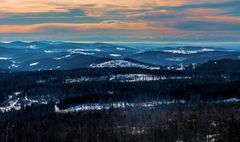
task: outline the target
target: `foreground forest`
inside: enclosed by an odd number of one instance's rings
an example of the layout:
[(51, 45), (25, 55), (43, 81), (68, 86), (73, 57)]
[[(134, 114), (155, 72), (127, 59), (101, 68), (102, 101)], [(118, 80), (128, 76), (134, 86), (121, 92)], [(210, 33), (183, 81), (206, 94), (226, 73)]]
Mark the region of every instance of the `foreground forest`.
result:
[(240, 141), (240, 102), (240, 72), (236, 70), (214, 68), (214, 62), (209, 62), (210, 66), (205, 65), (194, 70), (190, 69), (178, 71), (174, 70), (152, 70), (136, 68), (116, 68), (84, 69), (53, 71), (21, 72), (14, 72), (2, 71), (0, 77), (0, 141), (9, 142), (109, 142), (115, 141), (118, 142), (159, 142), (163, 141), (176, 142), (199, 142), (206, 141), (213, 142), (217, 141), (222, 142), (235, 142)]
[(0, 124), (0, 137), (1, 141), (18, 142), (97, 142), (110, 142), (114, 141), (119, 142), (172, 142), (180, 141), (200, 142), (204, 141), (209, 142), (219, 141), (220, 142), (236, 142), (240, 140), (240, 118), (239, 105), (227, 104), (214, 104), (184, 105), (179, 105), (166, 105), (150, 108), (137, 108), (115, 109), (96, 111), (90, 111), (74, 113), (61, 114), (55, 113), (47, 106), (42, 106), (29, 108), (19, 111), (1, 115)]

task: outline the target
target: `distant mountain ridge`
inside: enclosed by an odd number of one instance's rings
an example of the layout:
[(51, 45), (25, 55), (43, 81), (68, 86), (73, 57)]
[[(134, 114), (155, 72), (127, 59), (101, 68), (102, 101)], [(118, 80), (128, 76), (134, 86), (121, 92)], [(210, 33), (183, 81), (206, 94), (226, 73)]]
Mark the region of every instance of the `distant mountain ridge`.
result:
[[(89, 67), (94, 64), (102, 64), (109, 61), (114, 61), (110, 63), (114, 63), (119, 64), (119, 62), (113, 62), (116, 61), (122, 60), (122, 63), (129, 61), (141, 66), (148, 65), (155, 67), (168, 66), (181, 65), (185, 66), (186, 65), (194, 64), (205, 63), (211, 60), (231, 59), (236, 60), (240, 59), (240, 50), (233, 50), (222, 48), (205, 47), (195, 46), (163, 47), (159, 47), (148, 45), (144, 48), (139, 48), (128, 45), (119, 45), (103, 43), (81, 43), (61, 42), (41, 41), (27, 42), (15, 41), (17, 42), (0, 43), (0, 61), (1, 69), (7, 70), (20, 71), (28, 71), (62, 69), (66, 69), (85, 68)], [(106, 68), (108, 64), (104, 64)]]

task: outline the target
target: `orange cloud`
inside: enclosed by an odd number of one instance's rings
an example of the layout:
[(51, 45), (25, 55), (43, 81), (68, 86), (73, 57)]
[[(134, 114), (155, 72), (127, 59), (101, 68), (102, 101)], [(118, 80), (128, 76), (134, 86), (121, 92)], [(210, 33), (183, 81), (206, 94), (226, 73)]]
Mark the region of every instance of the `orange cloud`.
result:
[(89, 30), (105, 29), (112, 30), (148, 30), (152, 29), (148, 22), (131, 22), (111, 21), (103, 21), (105, 22), (97, 23), (82, 23), (84, 24), (78, 23), (74, 24), (68, 23), (45, 23), (41, 24), (23, 25), (0, 25), (0, 33), (22, 33), (37, 32), (44, 31), (45, 28), (53, 28), (51, 29), (58, 28), (69, 29), (82, 31)]
[(226, 16), (219, 15), (215, 16), (197, 16), (199, 17), (190, 16), (185, 19), (189, 20), (196, 20), (207, 21), (222, 22), (240, 22), (240, 16)]
[(139, 13), (135, 12), (137, 13), (129, 13), (127, 12), (125, 13), (127, 18), (134, 18), (141, 17), (152, 16), (169, 15), (174, 12), (171, 12), (173, 11), (167, 10), (161, 9), (163, 10), (153, 10), (145, 12)]
[(52, 29), (68, 29), (78, 31), (86, 31), (103, 29), (104, 30), (118, 30), (137, 31), (152, 31), (162, 33), (177, 33), (182, 32), (182, 31), (167, 27), (163, 25), (159, 22), (135, 21), (137, 22), (125, 22), (113, 20), (108, 20), (110, 21), (106, 21), (98, 23), (46, 23), (38, 24), (18, 25), (0, 25), (0, 33), (25, 33), (40, 32), (44, 32), (47, 28)]
[(106, 11), (120, 9), (151, 9), (157, 6), (164, 6), (173, 7), (180, 6), (188, 4), (192, 4), (213, 3), (217, 3), (227, 1), (229, 0), (210, 0), (212, 1), (206, 0), (197, 1), (195, 0), (100, 0), (46, 0), (3, 0), (5, 1), (1, 1), (0, 8), (0, 13), (16, 13), (24, 13), (57, 12), (67, 12), (70, 10), (68, 9), (78, 8), (83, 9), (87, 14), (92, 15), (101, 15), (105, 13)]
[(209, 15), (213, 15), (222, 14), (226, 12), (225, 10), (221, 9), (206, 8), (195, 8), (191, 9), (188, 9), (183, 12), (188, 15), (194, 15), (196, 16), (201, 15), (199, 16), (204, 15), (202, 16)]

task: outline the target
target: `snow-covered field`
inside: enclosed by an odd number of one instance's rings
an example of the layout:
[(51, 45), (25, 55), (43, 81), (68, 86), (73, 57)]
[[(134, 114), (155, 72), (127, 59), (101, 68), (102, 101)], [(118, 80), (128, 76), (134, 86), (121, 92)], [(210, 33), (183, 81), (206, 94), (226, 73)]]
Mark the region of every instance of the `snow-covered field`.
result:
[(194, 50), (180, 49), (176, 49), (162, 50), (162, 51), (167, 53), (182, 54), (194, 54), (204, 52), (209, 52), (214, 51), (214, 49), (204, 48), (200, 50)]
[(122, 60), (112, 60), (110, 61), (105, 62), (98, 64), (92, 64), (88, 67), (93, 68), (116, 68), (120, 67), (125, 68), (135, 67), (138, 68), (149, 69), (153, 70), (156, 69), (160, 69), (159, 67), (155, 67), (147, 65), (139, 64), (141, 63), (136, 63), (128, 61)]
[(22, 106), (27, 107), (25, 106), (30, 106), (34, 104), (47, 104), (47, 102), (45, 101), (33, 100), (26, 97), (24, 98), (20, 98), (12, 99), (8, 100), (8, 103), (4, 106), (0, 107), (0, 112), (7, 112), (15, 110), (20, 110)]
[[(159, 101), (139, 102), (135, 103), (123, 102), (101, 103), (91, 103), (81, 104), (61, 110), (57, 105), (58, 105), (58, 100), (56, 103), (55, 108), (55, 112), (58, 113), (67, 113), (71, 112), (88, 111), (101, 110), (116, 109), (120, 109), (138, 107), (152, 108), (155, 107), (162, 105), (181, 104), (183, 104), (188, 103), (184, 100), (161, 100), (163, 101)], [(16, 92), (12, 94), (14, 95), (10, 95), (8, 99), (1, 104), (0, 111), (2, 113), (13, 111), (17, 111), (22, 109), (22, 107), (30, 106), (35, 105), (44, 105), (48, 104), (48, 101), (40, 99), (37, 100), (31, 99), (27, 97), (17, 97), (22, 93), (20, 92)], [(207, 102), (201, 101), (201, 103), (215, 103), (219, 104), (224, 103), (239, 103), (240, 99), (236, 98), (230, 98), (225, 100), (213, 101)]]
[(155, 107), (161, 105), (168, 105), (177, 103), (184, 104), (185, 102), (186, 101), (182, 100), (177, 101), (174, 100), (170, 101), (155, 101), (149, 102), (133, 103), (123, 102), (105, 103), (99, 103), (87, 104), (83, 104), (72, 107), (62, 110), (59, 109), (57, 105), (55, 105), (55, 112), (60, 113), (67, 113), (72, 112), (85, 111), (102, 110), (107, 110), (112, 108), (113, 109), (121, 109), (135, 107), (144, 107), (148, 108)]
[(160, 76), (148, 74), (117, 74), (119, 75), (102, 76), (98, 77), (94, 77), (82, 76), (78, 78), (69, 78), (65, 79), (64, 83), (68, 84), (69, 83), (74, 83), (90, 81), (107, 81), (124, 82), (133, 82), (150, 81), (168, 80), (189, 80), (193, 78), (190, 76)]
[[(184, 100), (174, 100), (166, 101), (162, 100), (164, 101), (156, 101), (146, 102), (134, 103), (122, 102), (104, 103), (93, 103), (77, 105), (63, 110), (60, 110), (56, 103), (55, 108), (55, 112), (60, 113), (66, 113), (84, 111), (90, 111), (101, 110), (118, 109), (123, 109), (127, 108), (140, 107), (151, 108), (156, 107), (162, 105), (180, 104), (183, 104), (188, 103)], [(240, 99), (234, 98), (224, 100), (211, 102), (209, 103), (236, 103), (240, 102)], [(203, 102), (201, 103), (205, 103), (207, 102)]]
[(8, 99), (5, 101), (1, 103), (0, 112), (2, 112), (2, 113), (11, 111), (16, 110), (16, 111), (21, 109), (22, 107), (23, 105), (23, 107), (30, 106), (34, 104), (48, 104), (48, 102), (44, 100), (35, 100), (31, 99), (26, 96), (24, 97), (22, 97), (18, 96), (22, 94), (22, 92), (13, 92), (12, 95), (8, 96)]

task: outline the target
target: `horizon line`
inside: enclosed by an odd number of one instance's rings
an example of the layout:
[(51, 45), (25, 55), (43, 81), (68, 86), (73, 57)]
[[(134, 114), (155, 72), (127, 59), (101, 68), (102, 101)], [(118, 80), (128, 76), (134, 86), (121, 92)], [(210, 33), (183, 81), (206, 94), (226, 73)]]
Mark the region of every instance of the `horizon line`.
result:
[(0, 41), (1, 43), (5, 43), (20, 42), (30, 43), (33, 42), (55, 42), (72, 43), (99, 43), (116, 44), (190, 44), (194, 45), (201, 44), (209, 44), (213, 45), (220, 44), (240, 44), (240, 41), (205, 41), (207, 42), (203, 41), (66, 41), (68, 40), (64, 41), (50, 40), (33, 40), (29, 41), (25, 40), (22, 41), (18, 40), (13, 40), (11, 41)]

